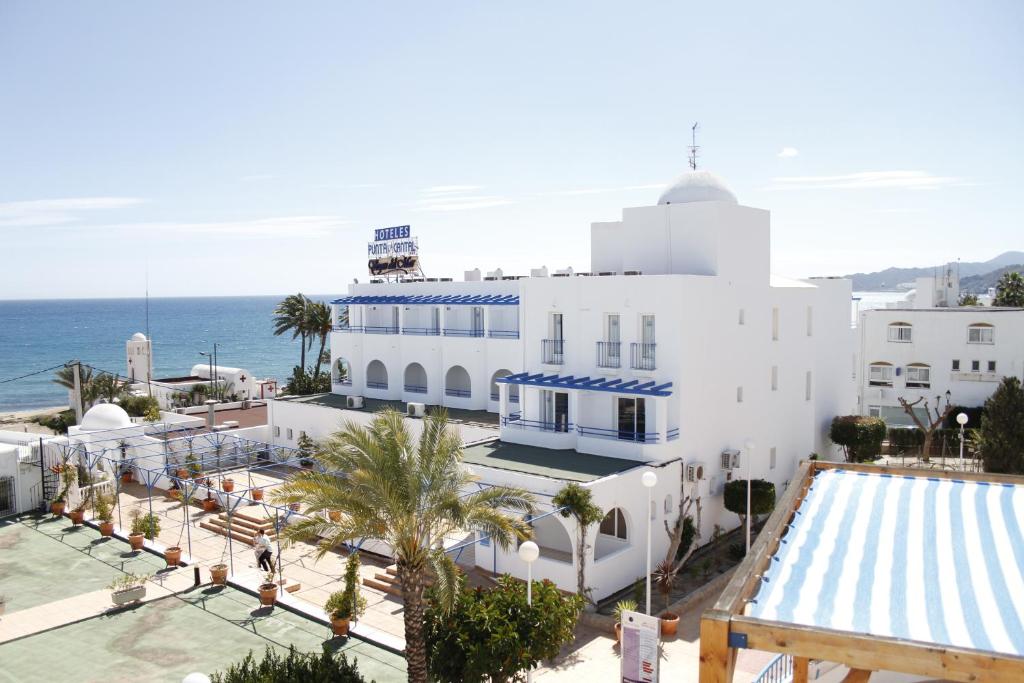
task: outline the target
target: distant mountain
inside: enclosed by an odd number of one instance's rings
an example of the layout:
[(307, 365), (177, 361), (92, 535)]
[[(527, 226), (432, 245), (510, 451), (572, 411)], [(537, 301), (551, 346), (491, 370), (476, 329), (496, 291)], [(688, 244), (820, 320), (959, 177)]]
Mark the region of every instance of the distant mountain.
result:
[[(912, 282), (918, 277), (930, 276), (934, 274), (941, 274), (946, 264), (941, 264), (935, 266), (911, 268), (899, 268), (893, 267), (880, 271), (869, 273), (858, 273), (842, 276), (852, 280), (853, 291), (899, 291), (899, 284)], [(1024, 263), (1024, 251), (1007, 251), (992, 259), (982, 262), (963, 262), (958, 265), (961, 282), (966, 278), (977, 276), (985, 276), (997, 270)]]
[(1024, 258), (1021, 263), (1007, 266), (982, 274), (965, 277), (961, 277), (960, 286), (962, 292), (968, 292), (976, 294), (985, 294), (989, 288), (995, 287), (1002, 275), (1008, 272), (1017, 272), (1024, 273)]

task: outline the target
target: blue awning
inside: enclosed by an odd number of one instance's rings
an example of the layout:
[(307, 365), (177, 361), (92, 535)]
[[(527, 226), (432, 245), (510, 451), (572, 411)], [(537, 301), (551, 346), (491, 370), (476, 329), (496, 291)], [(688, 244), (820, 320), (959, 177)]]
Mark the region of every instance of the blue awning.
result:
[(519, 305), (519, 297), (515, 295), (490, 294), (486, 295), (404, 295), (382, 296), (346, 296), (331, 301), (332, 304), (343, 305), (379, 304), (386, 305)]
[(672, 382), (659, 383), (654, 381), (641, 382), (637, 379), (627, 380), (620, 378), (560, 376), (556, 374), (548, 375), (541, 373), (518, 373), (494, 380), (499, 383), (533, 386), (555, 389), (571, 389), (589, 391), (599, 391), (622, 394), (666, 397), (671, 395)]

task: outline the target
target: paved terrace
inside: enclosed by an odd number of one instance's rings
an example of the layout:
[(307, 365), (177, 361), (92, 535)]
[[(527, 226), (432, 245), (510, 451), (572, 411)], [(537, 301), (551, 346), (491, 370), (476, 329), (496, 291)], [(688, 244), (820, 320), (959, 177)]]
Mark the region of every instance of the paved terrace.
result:
[(626, 471), (646, 464), (640, 461), (580, 453), (574, 450), (557, 450), (510, 443), (497, 440), (466, 446), (463, 456), (466, 463), (569, 481), (585, 483)]

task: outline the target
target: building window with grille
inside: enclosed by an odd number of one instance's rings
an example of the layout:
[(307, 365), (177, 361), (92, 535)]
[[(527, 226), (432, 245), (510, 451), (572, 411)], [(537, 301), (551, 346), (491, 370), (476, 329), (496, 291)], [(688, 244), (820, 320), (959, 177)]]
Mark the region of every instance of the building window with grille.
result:
[(895, 322), (888, 326), (888, 342), (908, 343), (912, 342), (912, 327), (909, 323), (901, 322)]
[(975, 344), (994, 344), (994, 327), (987, 324), (980, 323), (972, 325), (968, 328), (968, 343)]
[(893, 387), (893, 366), (888, 363), (881, 362), (877, 363), (872, 363), (869, 367), (869, 374), (868, 379), (869, 386), (889, 387)]
[(971, 363), (971, 371), (974, 372), (980, 372), (980, 361), (974, 359)]
[(996, 371), (996, 361), (988, 361), (987, 364), (987, 371), (990, 373), (995, 373)]
[(915, 364), (907, 366), (906, 371), (906, 386), (909, 388), (930, 388), (930, 367), (923, 364)]
[(957, 359), (953, 359), (952, 362), (952, 368), (951, 366), (952, 371), (956, 372), (960, 370), (960, 361)]

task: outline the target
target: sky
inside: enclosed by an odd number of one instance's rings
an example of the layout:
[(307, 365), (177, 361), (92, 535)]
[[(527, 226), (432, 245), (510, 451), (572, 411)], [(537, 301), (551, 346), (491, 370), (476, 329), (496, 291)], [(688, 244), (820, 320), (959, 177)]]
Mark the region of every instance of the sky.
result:
[(1021, 182), (1024, 171), (1024, 2), (802, 2), (531, 2), (503, 3), (181, 2), (0, 0), (0, 299), (141, 296), (147, 276), (151, 296), (232, 295), (340, 291), (354, 278), (366, 281), (366, 244), (375, 228), (409, 224), (419, 241), (425, 275), (457, 277), (470, 268), (526, 274), (533, 267), (589, 269), (589, 223), (619, 219), (622, 207), (653, 205), (663, 187), (686, 170), (691, 123), (698, 121), (699, 166), (724, 177), (742, 204), (771, 210), (773, 270), (798, 277), (986, 259), (1024, 246)]

